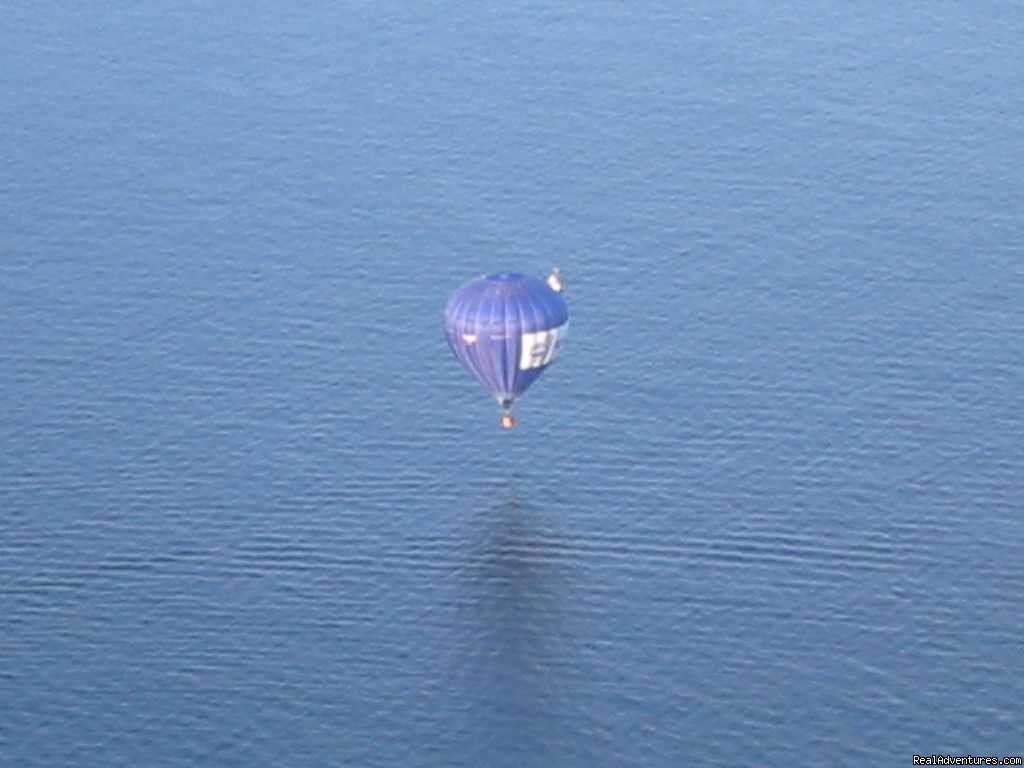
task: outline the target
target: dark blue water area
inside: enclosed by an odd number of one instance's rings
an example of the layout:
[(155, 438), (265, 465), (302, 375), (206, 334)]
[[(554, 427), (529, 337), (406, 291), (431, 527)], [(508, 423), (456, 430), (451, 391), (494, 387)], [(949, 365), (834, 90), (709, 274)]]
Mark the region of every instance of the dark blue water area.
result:
[[(1023, 751), (1024, 475), (1024, 5), (1010, 2), (813, 2), (465, 3), (68, 3), (8, 1), (0, 34), (0, 758), (2, 766), (283, 766), (910, 765), (912, 754), (1016, 755)], [(561, 356), (517, 405), (519, 428), (500, 430), (496, 405), (450, 355), (441, 332), (441, 310), (454, 289), (485, 271), (517, 270), (543, 277), (557, 263), (566, 277), (572, 327)]]

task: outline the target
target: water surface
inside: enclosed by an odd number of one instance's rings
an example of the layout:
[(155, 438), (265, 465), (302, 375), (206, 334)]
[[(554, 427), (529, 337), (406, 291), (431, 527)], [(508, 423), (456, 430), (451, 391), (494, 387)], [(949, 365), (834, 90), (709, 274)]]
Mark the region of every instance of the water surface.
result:
[[(139, 3), (130, 8), (13, 0), (0, 35), (0, 705), (0, 763), (21, 766), (298, 766), (891, 765), (917, 754), (1021, 754), (1024, 443), (1024, 189), (1023, 6), (1009, 2), (670, 2), (545, 4), (519, 0), (491, 9), (464, 3)], [(439, 325), (444, 300), (465, 280), (498, 268), (543, 274), (556, 263), (568, 278), (573, 331), (563, 356), (519, 404), (520, 429), (499, 431), (496, 408), (447, 353)]]

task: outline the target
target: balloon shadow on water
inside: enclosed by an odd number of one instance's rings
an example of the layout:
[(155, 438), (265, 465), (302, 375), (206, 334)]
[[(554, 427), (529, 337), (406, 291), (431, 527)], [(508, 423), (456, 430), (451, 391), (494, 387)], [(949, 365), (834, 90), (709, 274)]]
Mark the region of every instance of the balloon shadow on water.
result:
[(566, 693), (571, 687), (568, 674), (574, 667), (574, 644), (566, 627), (566, 610), (571, 591), (570, 563), (553, 515), (523, 500), (515, 488), (509, 488), (497, 502), (482, 510), (471, 520), (467, 544), (469, 549), (468, 562), (460, 579), (460, 608), (465, 644), (456, 678), (467, 703), (469, 746), (478, 765), (551, 765), (553, 759), (563, 758), (574, 740), (567, 725)]

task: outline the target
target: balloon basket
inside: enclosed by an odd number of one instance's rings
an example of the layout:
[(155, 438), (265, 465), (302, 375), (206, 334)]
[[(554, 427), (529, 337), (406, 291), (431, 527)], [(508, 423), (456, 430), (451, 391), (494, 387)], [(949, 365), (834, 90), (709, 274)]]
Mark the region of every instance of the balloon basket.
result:
[(502, 413), (500, 417), (500, 423), (503, 429), (511, 429), (515, 427), (517, 422), (514, 416), (510, 413)]

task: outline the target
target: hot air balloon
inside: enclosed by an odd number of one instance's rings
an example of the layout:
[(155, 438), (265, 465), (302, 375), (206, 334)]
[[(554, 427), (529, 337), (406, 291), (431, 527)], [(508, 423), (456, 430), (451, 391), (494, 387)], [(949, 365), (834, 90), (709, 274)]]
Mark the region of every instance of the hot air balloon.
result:
[(501, 409), (500, 422), (505, 429), (517, 424), (511, 412), (512, 403), (529, 388), (557, 357), (568, 328), (568, 309), (562, 294), (564, 281), (556, 267), (546, 281), (514, 272), (500, 272), (481, 277), (466, 284), (452, 295), (444, 310), (444, 331), (448, 345), (457, 359), (497, 401)]

